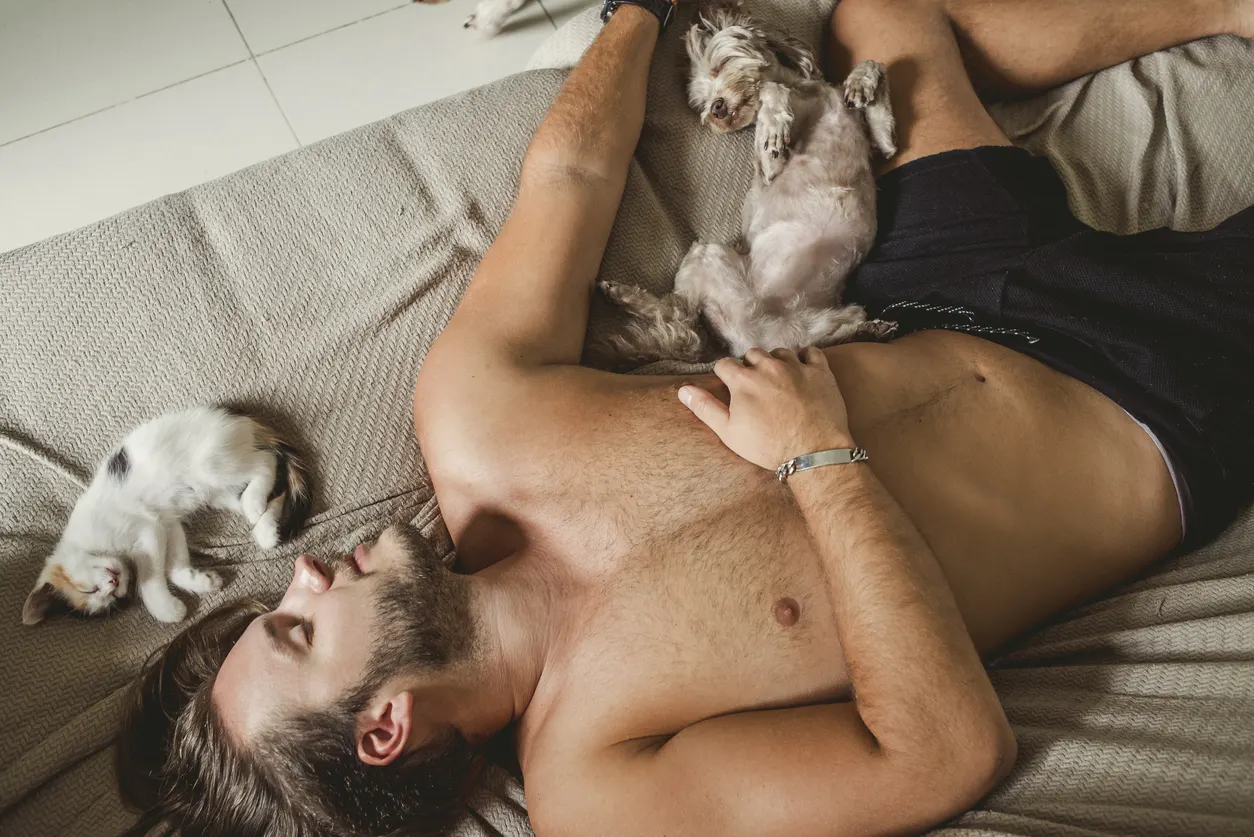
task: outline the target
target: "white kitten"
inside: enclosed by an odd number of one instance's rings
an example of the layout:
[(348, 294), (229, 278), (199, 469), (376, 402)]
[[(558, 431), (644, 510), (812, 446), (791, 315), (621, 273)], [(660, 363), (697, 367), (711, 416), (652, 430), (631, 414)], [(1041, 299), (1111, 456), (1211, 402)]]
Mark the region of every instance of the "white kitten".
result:
[(220, 589), (222, 581), (216, 573), (191, 567), (182, 518), (205, 506), (235, 511), (246, 517), (261, 548), (269, 548), (296, 533), (308, 512), (311, 498), (306, 470), (295, 451), (266, 426), (244, 415), (217, 407), (196, 407), (159, 417), (135, 429), (99, 467), (91, 483), (76, 504), (66, 528), (22, 608), (24, 625), (41, 623), (53, 602), (60, 601), (85, 614), (98, 614), (129, 593), (133, 565), (141, 600), (156, 620), (178, 622), (186, 615), (186, 605), (171, 593), (166, 579), (187, 592), (201, 594)]

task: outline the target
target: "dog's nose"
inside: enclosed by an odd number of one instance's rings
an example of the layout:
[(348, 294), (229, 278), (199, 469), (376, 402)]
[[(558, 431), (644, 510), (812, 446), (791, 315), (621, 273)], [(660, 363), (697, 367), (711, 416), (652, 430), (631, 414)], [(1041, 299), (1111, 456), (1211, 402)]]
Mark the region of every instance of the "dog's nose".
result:
[(725, 98), (718, 98), (711, 104), (711, 115), (715, 118), (722, 119), (726, 117), (728, 113)]

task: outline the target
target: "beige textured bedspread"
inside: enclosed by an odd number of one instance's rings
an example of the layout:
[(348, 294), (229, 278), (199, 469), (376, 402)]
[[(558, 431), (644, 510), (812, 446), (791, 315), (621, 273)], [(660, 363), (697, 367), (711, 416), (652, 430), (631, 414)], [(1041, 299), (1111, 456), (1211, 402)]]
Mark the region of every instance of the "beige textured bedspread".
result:
[[(164, 410), (200, 401), (260, 404), (309, 451), (317, 481), (315, 515), (297, 542), (260, 555), (238, 521), (207, 517), (190, 526), (195, 561), (228, 569), (232, 583), (198, 609), (244, 594), (275, 596), (284, 586), (296, 552), (345, 550), (393, 520), (412, 521), (449, 548), (410, 428), (410, 390), (416, 371), (509, 208), (525, 144), (564, 76), (546, 69), (417, 109), (0, 258), (0, 616), (0, 835), (114, 835), (132, 821), (115, 800), (110, 759), (119, 701), (143, 656), (172, 633), (135, 607), (104, 620), (64, 619), (30, 630), (18, 622), (21, 603), (94, 463), (133, 425)], [(1021, 742), (1020, 765), (999, 791), (940, 833), (982, 835), (1254, 835), (1254, 516), (1247, 514), (1217, 544), (1163, 564), (1155, 573), (1035, 634), (997, 664), (994, 679)], [(1168, 222), (1182, 228), (1205, 227), (1254, 200), (1254, 49), (1234, 39), (1216, 39), (1144, 59), (997, 113), (1019, 142), (1053, 157), (1067, 177), (1077, 213), (1097, 226), (1128, 231)], [(648, 123), (603, 270), (605, 276), (664, 287), (694, 237), (727, 239), (735, 232), (739, 201), (749, 177), (749, 138), (717, 138), (701, 132), (683, 102), (676, 29), (669, 32), (654, 71)], [(461, 827), (464, 834), (529, 835), (519, 783), (498, 770)], [(831, 3), (759, 3), (796, 34), (813, 39)], [(538, 59), (560, 65), (581, 49), (590, 27), (579, 17)]]

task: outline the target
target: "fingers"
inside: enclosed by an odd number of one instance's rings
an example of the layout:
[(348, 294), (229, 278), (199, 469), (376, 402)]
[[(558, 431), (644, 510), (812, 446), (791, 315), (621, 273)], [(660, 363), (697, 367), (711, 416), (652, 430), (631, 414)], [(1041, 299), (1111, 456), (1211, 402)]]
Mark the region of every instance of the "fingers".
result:
[(808, 347), (802, 351), (801, 359), (805, 364), (825, 369), (830, 369), (826, 355), (823, 351), (815, 347)]
[(720, 436), (729, 419), (729, 408), (718, 399), (706, 391), (691, 385), (685, 385), (678, 390), (678, 398), (704, 423)]
[(715, 363), (713, 372), (725, 383), (730, 385), (730, 381), (738, 374), (760, 366), (773, 360), (782, 362), (790, 366), (798, 367), (804, 364), (823, 369), (830, 369), (825, 352), (815, 347), (804, 348), (799, 354), (788, 348), (778, 348), (767, 352), (757, 346), (746, 351), (742, 362), (734, 358), (724, 358)]
[(738, 380), (737, 376), (745, 372), (745, 367), (737, 358), (726, 357), (715, 362), (712, 370), (717, 377), (731, 390), (733, 386), (733, 381)]
[(770, 357), (762, 348), (754, 347), (746, 351), (744, 358), (744, 364), (747, 366), (755, 366)]

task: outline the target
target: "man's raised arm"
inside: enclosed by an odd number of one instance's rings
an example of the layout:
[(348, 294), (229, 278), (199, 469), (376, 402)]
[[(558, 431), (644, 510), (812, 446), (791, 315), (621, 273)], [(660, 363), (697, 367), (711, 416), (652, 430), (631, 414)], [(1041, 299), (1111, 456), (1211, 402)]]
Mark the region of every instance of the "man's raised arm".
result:
[(642, 128), (649, 66), (660, 27), (655, 15), (637, 6), (620, 6), (568, 78), (533, 139), (523, 163), (519, 193), (512, 214), (481, 263), (456, 314), (429, 353), (419, 383), (420, 390), (431, 384), (447, 402), (446, 386), (475, 375), (480, 385), (517, 374), (527, 367), (579, 363), (585, 332), (591, 290), (624, 189), (628, 166)]

